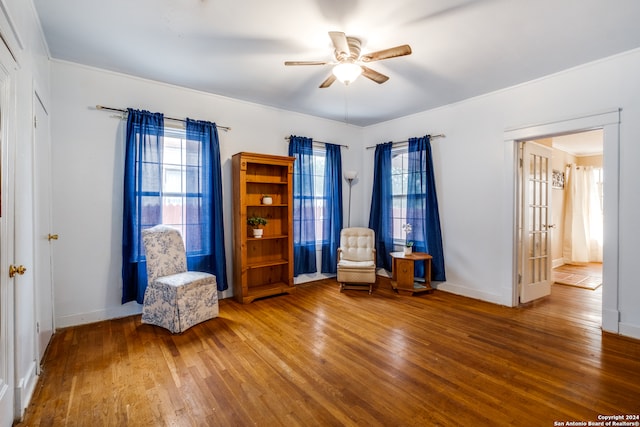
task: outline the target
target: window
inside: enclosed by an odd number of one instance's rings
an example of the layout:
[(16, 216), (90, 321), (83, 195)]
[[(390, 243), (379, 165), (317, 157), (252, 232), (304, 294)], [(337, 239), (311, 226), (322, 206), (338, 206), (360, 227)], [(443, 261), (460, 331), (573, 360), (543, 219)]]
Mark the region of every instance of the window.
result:
[(326, 207), (328, 202), (325, 196), (325, 174), (326, 152), (323, 148), (313, 148), (313, 178), (314, 192), (313, 201), (315, 220), (315, 232), (316, 244), (319, 248), (324, 242), (324, 235), (323, 230), (329, 218), (325, 218)]
[[(200, 216), (194, 213), (202, 202), (202, 185), (198, 182), (201, 178), (199, 163), (200, 150), (193, 141), (188, 144), (185, 130), (165, 127), (162, 150), (162, 157), (160, 166), (162, 178), (161, 190), (161, 223), (179, 229), (184, 239), (190, 233), (200, 235)], [(197, 238), (193, 240), (189, 253), (193, 254), (201, 252), (202, 248), (192, 246), (194, 242), (201, 241)], [(187, 183), (189, 179), (189, 189)]]
[(163, 143), (162, 170), (162, 223), (168, 225), (178, 228), (184, 237), (185, 233), (185, 227), (184, 227), (186, 215), (185, 209), (186, 203), (186, 180), (185, 159), (186, 155), (185, 138), (184, 132), (179, 130), (166, 128)]
[(409, 172), (408, 159), (408, 147), (401, 147), (399, 148), (394, 148), (391, 153), (392, 181), (392, 192), (393, 208), (392, 212), (393, 228), (393, 240), (395, 245), (404, 246), (405, 237), (402, 227), (407, 221), (407, 205), (408, 183)]
[(302, 188), (294, 188), (294, 199), (298, 199), (298, 203), (294, 203), (294, 206), (299, 206), (304, 210), (304, 214), (300, 216), (301, 227), (308, 231), (307, 237), (311, 237), (310, 232), (313, 228), (315, 243), (317, 247), (323, 244), (323, 227), (326, 221), (324, 217), (327, 204), (327, 200), (324, 193), (325, 189), (325, 177), (326, 151), (322, 148), (313, 147), (311, 156), (305, 157), (310, 159), (306, 175), (305, 182), (309, 182), (309, 187), (307, 191)]
[(603, 180), (604, 182), (603, 173), (603, 168), (594, 168), (592, 172), (593, 174), (593, 180), (597, 188), (597, 198), (599, 202), (601, 212), (604, 210), (603, 205), (604, 207), (603, 201), (604, 203), (603, 194)]

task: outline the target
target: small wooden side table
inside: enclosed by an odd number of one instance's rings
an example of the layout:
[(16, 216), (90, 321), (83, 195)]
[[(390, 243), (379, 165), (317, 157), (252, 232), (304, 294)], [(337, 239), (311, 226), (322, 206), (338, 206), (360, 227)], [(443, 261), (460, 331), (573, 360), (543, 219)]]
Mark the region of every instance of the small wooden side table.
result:
[[(406, 255), (402, 252), (391, 252), (390, 255), (392, 258), (392, 286), (395, 292), (409, 293), (413, 295), (425, 292), (429, 292), (433, 291), (431, 284), (431, 264), (432, 256), (426, 253), (416, 252)], [(425, 268), (425, 280), (424, 284), (414, 281), (414, 262), (424, 260)]]

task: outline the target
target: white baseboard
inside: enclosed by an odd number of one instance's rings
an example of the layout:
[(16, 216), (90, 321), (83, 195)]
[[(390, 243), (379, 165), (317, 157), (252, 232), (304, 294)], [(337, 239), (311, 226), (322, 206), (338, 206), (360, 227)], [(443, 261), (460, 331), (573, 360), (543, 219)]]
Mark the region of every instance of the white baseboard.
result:
[(311, 274), (301, 274), (294, 278), (294, 284), (296, 285), (314, 281), (321, 280), (334, 277), (337, 276), (334, 274), (315, 273)]
[(128, 303), (118, 306), (90, 312), (80, 313), (65, 316), (57, 317), (55, 323), (57, 328), (67, 327), (93, 323), (105, 320), (119, 318), (142, 313), (142, 307), (143, 306), (134, 301), (133, 301)]
[(640, 326), (621, 322), (619, 325), (619, 334), (625, 336), (637, 339), (640, 339)]
[(556, 268), (561, 266), (565, 264), (564, 259), (565, 258), (559, 258), (557, 259), (553, 259), (552, 262), (552, 268)]
[(605, 308), (603, 308), (602, 315), (602, 330), (613, 333), (619, 333), (619, 311)]
[(30, 402), (33, 395), (38, 378), (36, 374), (36, 362), (33, 360), (24, 376), (18, 380), (15, 391), (14, 409), (18, 419), (22, 420), (24, 413)]
[(384, 269), (378, 269), (376, 272), (377, 275), (380, 276), (384, 277), (391, 278), (392, 276), (391, 272), (388, 271)]
[(511, 295), (508, 296), (508, 300), (507, 302), (503, 296), (485, 292), (448, 282), (442, 282), (440, 283), (432, 283), (436, 289), (467, 297), (500, 305), (511, 306)]

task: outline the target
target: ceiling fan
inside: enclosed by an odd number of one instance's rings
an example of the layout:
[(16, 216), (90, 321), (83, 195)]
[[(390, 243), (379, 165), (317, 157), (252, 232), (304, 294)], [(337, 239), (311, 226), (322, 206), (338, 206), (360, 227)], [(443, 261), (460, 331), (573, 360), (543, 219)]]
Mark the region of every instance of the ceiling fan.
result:
[(315, 61), (285, 61), (285, 66), (312, 65), (325, 65), (330, 64), (334, 65), (332, 73), (319, 87), (322, 88), (327, 88), (337, 79), (347, 85), (352, 82), (361, 74), (365, 77), (379, 84), (386, 82), (389, 77), (363, 65), (372, 62), (401, 56), (410, 55), (412, 51), (409, 45), (402, 45), (382, 50), (361, 55), (361, 42), (358, 38), (347, 36), (342, 32), (330, 31), (329, 35), (332, 41), (334, 48), (334, 55), (337, 62)]

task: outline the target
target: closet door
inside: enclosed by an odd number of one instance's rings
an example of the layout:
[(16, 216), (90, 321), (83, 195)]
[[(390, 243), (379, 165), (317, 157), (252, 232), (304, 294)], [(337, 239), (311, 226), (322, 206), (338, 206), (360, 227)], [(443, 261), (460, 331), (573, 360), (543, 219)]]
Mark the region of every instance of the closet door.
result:
[(13, 59), (3, 43), (0, 43), (0, 194), (0, 427), (11, 426), (14, 418), (14, 359), (15, 355), (14, 338), (14, 314), (13, 309), (15, 274), (12, 270), (14, 259), (14, 160), (15, 139), (10, 132), (14, 127), (16, 121), (13, 110), (10, 106), (15, 106), (14, 74), (15, 66)]
[(35, 216), (35, 266), (34, 271), (35, 279), (36, 321), (38, 352), (39, 361), (41, 361), (54, 331), (53, 311), (52, 246), (59, 237), (52, 232), (51, 205), (51, 163), (49, 129), (49, 117), (39, 98), (36, 94), (34, 100), (35, 119), (34, 124), (35, 192), (34, 204)]

